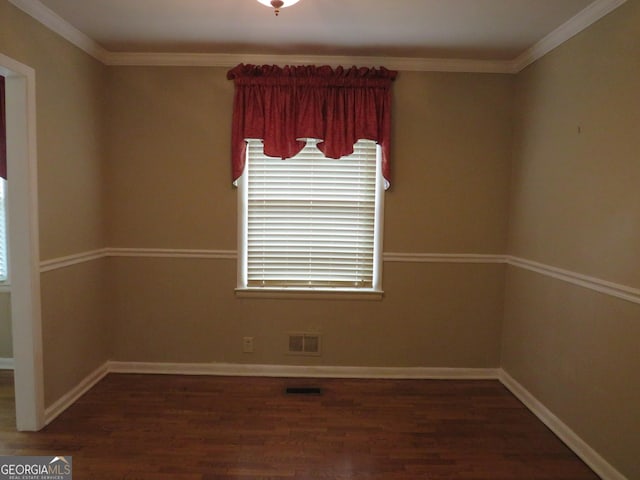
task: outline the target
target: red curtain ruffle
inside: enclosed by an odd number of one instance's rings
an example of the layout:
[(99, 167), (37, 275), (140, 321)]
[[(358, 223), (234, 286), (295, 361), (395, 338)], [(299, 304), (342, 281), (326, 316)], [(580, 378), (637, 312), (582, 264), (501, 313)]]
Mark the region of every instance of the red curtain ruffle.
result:
[(283, 158), (291, 158), (301, 151), (305, 144), (302, 138), (315, 138), (323, 141), (317, 145), (326, 157), (337, 159), (352, 153), (354, 144), (361, 139), (376, 141), (382, 148), (382, 172), (388, 186), (390, 181), (391, 85), (398, 72), (380, 68), (349, 68), (322, 66), (260, 66), (240, 64), (228, 72), (227, 78), (234, 81), (235, 89), (232, 136), (232, 173), (234, 182), (243, 174), (245, 161), (246, 139), (263, 139), (265, 155)]
[(6, 123), (5, 98), (5, 77), (0, 74), (0, 177), (7, 179), (7, 150), (6, 146), (7, 142)]

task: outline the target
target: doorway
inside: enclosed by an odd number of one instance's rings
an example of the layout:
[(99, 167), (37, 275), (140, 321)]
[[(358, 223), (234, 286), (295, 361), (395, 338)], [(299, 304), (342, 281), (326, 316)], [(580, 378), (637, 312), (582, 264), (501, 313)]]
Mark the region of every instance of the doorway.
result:
[(11, 306), (15, 386), (16, 421), (18, 430), (35, 431), (44, 427), (44, 409), (40, 289), (37, 184), (36, 101), (35, 72), (32, 68), (0, 53), (0, 74), (5, 77), (7, 148), (7, 167), (9, 180), (7, 191), (7, 219)]

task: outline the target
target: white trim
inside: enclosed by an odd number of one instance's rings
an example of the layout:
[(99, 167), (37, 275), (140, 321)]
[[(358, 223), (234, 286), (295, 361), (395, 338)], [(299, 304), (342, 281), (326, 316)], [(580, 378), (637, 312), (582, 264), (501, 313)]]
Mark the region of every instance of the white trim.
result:
[(497, 73), (506, 74), (515, 73), (513, 61), (503, 60), (436, 59), (424, 58), (354, 56), (289, 55), (236, 54), (216, 53), (144, 53), (138, 52), (124, 53), (110, 52), (106, 58), (105, 64), (112, 66), (163, 66), (180, 67), (184, 66), (207, 67), (234, 67), (240, 63), (253, 64), (306, 65), (311, 64), (337, 66), (376, 66), (383, 65), (390, 70), (429, 72)]
[[(46, 272), (97, 259), (108, 257), (136, 257), (222, 259), (236, 260), (238, 255), (236, 250), (177, 249), (138, 248), (104, 248), (62, 257), (55, 258), (40, 262), (40, 272)], [(507, 257), (503, 255), (489, 254), (450, 254), (428, 253), (383, 253), (382, 258), (383, 262), (410, 263), (507, 263)]]
[(429, 253), (383, 253), (383, 260), (386, 262), (411, 263), (498, 263), (498, 264), (507, 262), (505, 255), (489, 254), (451, 254)]
[(499, 368), (443, 368), (421, 367), (359, 367), (337, 366), (303, 366), (209, 363), (165, 363), (143, 362), (125, 362), (111, 361), (109, 365), (109, 372), (116, 373), (190, 375), (241, 376), (264, 377), (305, 378), (365, 378), (388, 379), (499, 379)]
[(13, 5), (32, 17), (39, 22), (71, 43), (99, 61), (104, 64), (109, 56), (109, 52), (92, 39), (73, 26), (39, 1), (29, 0), (9, 0)]
[(234, 250), (208, 250), (186, 249), (166, 249), (144, 248), (107, 248), (106, 255), (110, 257), (143, 257), (166, 258), (187, 258), (210, 259), (231, 259), (235, 260), (237, 257), (237, 252)]
[(517, 57), (513, 62), (514, 71), (519, 72), (530, 65), (590, 26), (626, 2), (628, 0), (598, 0), (588, 6), (562, 25), (550, 33)]
[(499, 379), (503, 385), (527, 407), (541, 421), (556, 435), (598, 475), (604, 480), (627, 480), (625, 476), (618, 471), (583, 440), (568, 426), (557, 417), (550, 410), (504, 370), (505, 369), (499, 369)]
[(82, 263), (98, 259), (103, 258), (107, 255), (107, 249), (100, 249), (62, 257), (47, 260), (40, 263), (40, 272), (43, 273)]
[(171, 258), (188, 258), (211, 259), (236, 259), (236, 252), (229, 250), (204, 250), (182, 249), (164, 249), (142, 248), (104, 248), (61, 257), (55, 258), (40, 262), (40, 272), (44, 273), (94, 260), (110, 257), (130, 257)]
[(308, 64), (376, 66), (383, 65), (392, 70), (430, 72), (450, 72), (516, 74), (525, 68), (626, 2), (626, 0), (598, 0), (590, 5), (514, 59), (510, 60), (437, 59), (429, 58), (350, 56), (290, 55), (233, 54), (217, 53), (176, 53), (110, 52), (37, 0), (9, 0), (12, 4), (73, 44), (106, 65), (121, 66), (174, 66), (231, 67), (240, 63), (304, 65)]
[[(47, 272), (97, 259), (108, 257), (134, 257), (220, 259), (236, 260), (238, 255), (237, 251), (233, 250), (159, 249), (151, 248), (105, 248), (52, 259), (41, 262), (40, 267), (40, 272)], [(490, 254), (449, 254), (427, 253), (383, 253), (382, 262), (411, 263), (485, 263), (494, 264), (506, 263), (506, 256)], [(250, 294), (253, 289), (241, 289)]]
[[(506, 264), (538, 273), (598, 292), (635, 303), (640, 304), (640, 289), (586, 275), (514, 256), (493, 254), (417, 253), (389, 253), (383, 253), (383, 262), (406, 263), (452, 263), (475, 264)], [(139, 248), (105, 248), (43, 261), (40, 265), (40, 272), (47, 272), (97, 259), (108, 257), (175, 258), (214, 259), (237, 260), (237, 252), (233, 250), (173, 249)], [(242, 297), (265, 296), (265, 289), (237, 289), (237, 294)], [(282, 292), (285, 298), (298, 295), (298, 298), (308, 291), (298, 293), (292, 291)], [(378, 300), (383, 292), (371, 291), (369, 296)], [(266, 293), (271, 298), (278, 298), (279, 291)], [(354, 294), (354, 299), (362, 299), (362, 293), (358, 292)], [(336, 298), (336, 293), (328, 292), (330, 298)], [(344, 294), (338, 294), (338, 297), (345, 299)], [(314, 300), (319, 298), (313, 293)]]
[(388, 181), (384, 178), (382, 170), (382, 150), (379, 144), (376, 149), (376, 184), (375, 203), (376, 207), (374, 225), (374, 246), (373, 251), (374, 257), (372, 287), (378, 291), (382, 291), (382, 282), (384, 266), (384, 262), (383, 258), (384, 252), (384, 242), (385, 198), (386, 198), (385, 191), (390, 186)]
[(46, 408), (44, 416), (45, 418), (45, 426), (50, 423), (68, 408), (73, 405), (76, 401), (92, 388), (109, 373), (109, 362), (105, 362), (105, 363), (92, 372), (72, 389), (61, 397), (50, 406)]
[[(238, 179), (234, 183), (237, 188), (237, 242), (236, 283), (237, 288), (243, 288), (248, 282), (248, 252), (246, 246), (248, 242), (248, 231), (243, 227), (247, 224), (248, 214), (248, 205), (247, 170), (250, 168), (246, 157), (245, 162), (246, 168)], [(244, 155), (248, 158), (248, 150)]]
[(44, 426), (44, 386), (40, 278), (39, 271), (39, 232), (38, 209), (36, 89), (36, 75), (33, 69), (0, 53), (0, 73), (6, 76), (6, 104), (8, 171), (11, 179), (8, 183), (8, 200), (7, 223), (9, 251), (9, 263), (11, 271), (11, 308), (13, 349), (15, 366), (16, 421), (18, 430), (38, 430)]
[(108, 361), (84, 378), (81, 382), (46, 409), (45, 416), (46, 424), (50, 423), (110, 373), (121, 374), (142, 374), (227, 376), (294, 378), (347, 378), (380, 379), (498, 380), (591, 468), (604, 480), (628, 480), (619, 472), (502, 368), (449, 368), (427, 367), (369, 367), (325, 366), (297, 366), (217, 363), (176, 363)]
[(329, 288), (310, 288), (306, 289), (302, 288), (280, 287), (259, 287), (255, 288), (249, 287), (235, 288), (235, 293), (238, 298), (286, 299), (305, 300), (303, 299), (324, 300), (378, 301), (382, 299), (384, 294), (383, 290), (365, 289), (343, 289), (337, 288), (333, 289)]
[(635, 288), (589, 276), (581, 274), (571, 271), (512, 256), (507, 256), (507, 264), (538, 273), (598, 292), (638, 304), (640, 304), (640, 289)]
[(12, 358), (0, 357), (0, 370), (14, 370), (14, 359)]

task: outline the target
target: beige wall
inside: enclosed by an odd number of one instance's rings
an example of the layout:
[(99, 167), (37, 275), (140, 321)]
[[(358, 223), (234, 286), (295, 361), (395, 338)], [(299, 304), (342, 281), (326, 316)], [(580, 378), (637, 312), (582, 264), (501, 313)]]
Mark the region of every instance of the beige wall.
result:
[(13, 354), (12, 333), (11, 318), (10, 293), (4, 292), (0, 292), (0, 358), (12, 358)]
[[(637, 83), (640, 76), (640, 3), (633, 0), (522, 72), (517, 79), (517, 112), (514, 151), (509, 252), (513, 255), (640, 289), (640, 163), (637, 156), (640, 151), (640, 90)], [(640, 305), (533, 273), (509, 267), (507, 278), (506, 303), (503, 335), (502, 367), (628, 478), (640, 478), (639, 444), (640, 420), (640, 359), (637, 340), (640, 336)]]
[[(498, 367), (503, 270), (502, 265), (386, 264), (385, 298), (382, 302), (240, 299), (234, 297), (236, 265), (234, 260), (118, 258), (112, 260), (113, 273), (119, 280), (116, 285), (116, 337), (114, 359), (126, 361), (178, 362), (207, 362), (372, 366)], [(302, 330), (323, 333), (323, 357), (295, 357), (285, 355), (286, 343), (285, 332)], [(255, 336), (255, 354), (241, 354), (242, 336)], [(417, 276), (425, 278), (422, 282), (409, 281)]]
[[(636, 305), (513, 267), (491, 264), (384, 263), (385, 299), (379, 302), (242, 299), (234, 297), (236, 266), (232, 259), (119, 258), (99, 260), (42, 274), (46, 404), (51, 405), (106, 359), (169, 362), (214, 362), (382, 366), (503, 367), (628, 478), (640, 477), (636, 451), (640, 429), (636, 344), (640, 314)], [(640, 288), (640, 210), (638, 152), (640, 58), (637, 53), (640, 4), (632, 1), (516, 76), (401, 72), (394, 89), (393, 188), (386, 194), (385, 251), (403, 253), (507, 253), (631, 286)], [(236, 249), (236, 191), (230, 186), (229, 149), (232, 88), (222, 68), (104, 67), (17, 10), (5, 0), (0, 0), (0, 51), (37, 69), (41, 257), (47, 259), (108, 247), (229, 250)], [(318, 330), (324, 335), (323, 356), (316, 359), (284, 356), (284, 331)], [(255, 336), (255, 354), (241, 354), (241, 337)]]
[[(234, 250), (236, 246), (236, 194), (230, 180), (230, 121), (232, 114), (233, 83), (226, 80), (226, 68), (111, 67), (109, 71), (109, 179), (107, 183), (109, 202), (109, 246)], [(385, 199), (385, 251), (401, 252), (500, 253), (505, 249), (506, 233), (513, 77), (504, 75), (453, 74), (401, 72), (394, 87), (393, 184)]]
[(628, 2), (623, 7), (539, 61), (518, 76), (517, 93), (518, 116), (516, 133), (510, 241), (511, 253), (612, 281), (640, 288), (640, 222), (638, 218), (640, 198), (636, 191), (640, 181), (640, 170), (637, 156), (640, 149), (640, 113), (637, 81), (640, 65), (638, 50), (638, 2)]
[(505, 248), (508, 198), (508, 174), (510, 166), (513, 87), (515, 78), (505, 75), (400, 72), (394, 88), (392, 164), (393, 185), (385, 198), (385, 228), (384, 249), (388, 252), (473, 253), (503, 253)]
[[(105, 67), (4, 0), (0, 0), (0, 52), (33, 68), (36, 73), (36, 96), (38, 148), (38, 177), (40, 254), (42, 261), (105, 247), (103, 175), (103, 132), (102, 125), (104, 101), (103, 95), (106, 84)], [(45, 399), (47, 406), (72, 388), (89, 373), (108, 359), (110, 345), (104, 323), (105, 316), (104, 305), (98, 299), (105, 284), (102, 272), (95, 265), (87, 271), (84, 265), (41, 275), (42, 309), (45, 388)]]
[(143, 247), (234, 250), (236, 246), (235, 190), (232, 186), (229, 159), (231, 130), (230, 126), (233, 84), (226, 80), (226, 68), (156, 68), (112, 67), (108, 71), (109, 87), (108, 133), (109, 163), (107, 187), (109, 215), (109, 245), (113, 247)]
[(639, 478), (638, 437), (640, 430), (640, 400), (638, 342), (640, 335), (640, 305), (618, 299), (521, 269), (509, 267), (507, 274), (506, 302), (503, 335), (502, 367), (588, 444), (629, 479)]
[[(377, 366), (498, 367), (503, 275), (502, 265), (386, 263), (384, 269), (385, 298), (382, 302), (236, 299), (236, 266), (234, 260), (153, 259), (111, 258), (116, 314), (114, 359), (168, 362), (222, 362)], [(109, 236), (112, 247), (236, 250), (236, 193), (230, 182), (229, 145), (233, 88), (224, 68), (167, 68), (119, 67), (109, 69)], [(394, 185), (386, 195), (385, 250), (404, 253), (501, 253), (505, 245), (511, 131), (512, 77), (500, 75), (401, 73), (394, 88)], [(284, 355), (285, 332), (304, 330), (320, 331), (323, 335), (323, 357), (303, 359)], [(256, 352), (250, 355), (240, 353), (242, 336), (255, 336)]]
[(104, 230), (102, 166), (103, 147), (102, 126), (106, 67), (66, 41), (11, 5), (5, 0), (0, 0), (0, 52), (35, 69), (37, 90), (38, 180), (40, 245), (41, 259), (45, 260), (104, 247)]
[(49, 406), (112, 357), (112, 339), (110, 319), (110, 291), (106, 287), (106, 260), (102, 259), (48, 272), (42, 275), (43, 347), (45, 367), (45, 404)]

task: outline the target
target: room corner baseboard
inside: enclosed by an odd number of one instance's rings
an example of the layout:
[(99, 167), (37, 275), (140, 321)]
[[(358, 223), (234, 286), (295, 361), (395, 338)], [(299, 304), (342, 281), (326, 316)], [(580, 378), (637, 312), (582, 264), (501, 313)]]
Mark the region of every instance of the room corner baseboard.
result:
[(96, 369), (50, 406), (45, 409), (45, 426), (50, 423), (105, 377), (108, 373), (139, 374), (187, 375), (242, 376), (300, 378), (369, 378), (392, 379), (498, 379), (499, 369), (489, 368), (441, 368), (419, 367), (353, 367), (331, 366), (302, 366), (208, 363), (176, 363), (108, 361)]
[(14, 359), (12, 358), (6, 358), (2, 357), (1, 359), (0, 357), (0, 370), (14, 370)]
[(109, 362), (105, 362), (105, 363), (92, 372), (72, 389), (56, 401), (50, 406), (45, 409), (45, 426), (50, 423), (68, 408), (106, 376), (109, 372)]
[(176, 363), (108, 361), (91, 373), (75, 387), (45, 410), (45, 425), (50, 423), (107, 375), (111, 373), (135, 374), (193, 375), (242, 376), (298, 378), (331, 378), (428, 379), (458, 380), (467, 379), (479, 380), (484, 379), (498, 380), (553, 432), (597, 474), (604, 480), (628, 480), (527, 390), (502, 368), (449, 368), (427, 367), (360, 367), (338, 366), (296, 366), (218, 363)]
[(598, 475), (604, 480), (629, 480), (619, 472), (582, 439), (569, 427), (556, 416), (541, 402), (504, 370), (499, 368), (499, 379), (504, 386), (515, 396), (536, 416)]
[(113, 373), (148, 374), (201, 375), (236, 376), (276, 377), (295, 378), (369, 378), (392, 379), (498, 379), (499, 369), (487, 368), (443, 368), (421, 367), (361, 367), (339, 366), (296, 366), (218, 363), (161, 363), (139, 362), (120, 362), (114, 361), (109, 363), (109, 371)]

